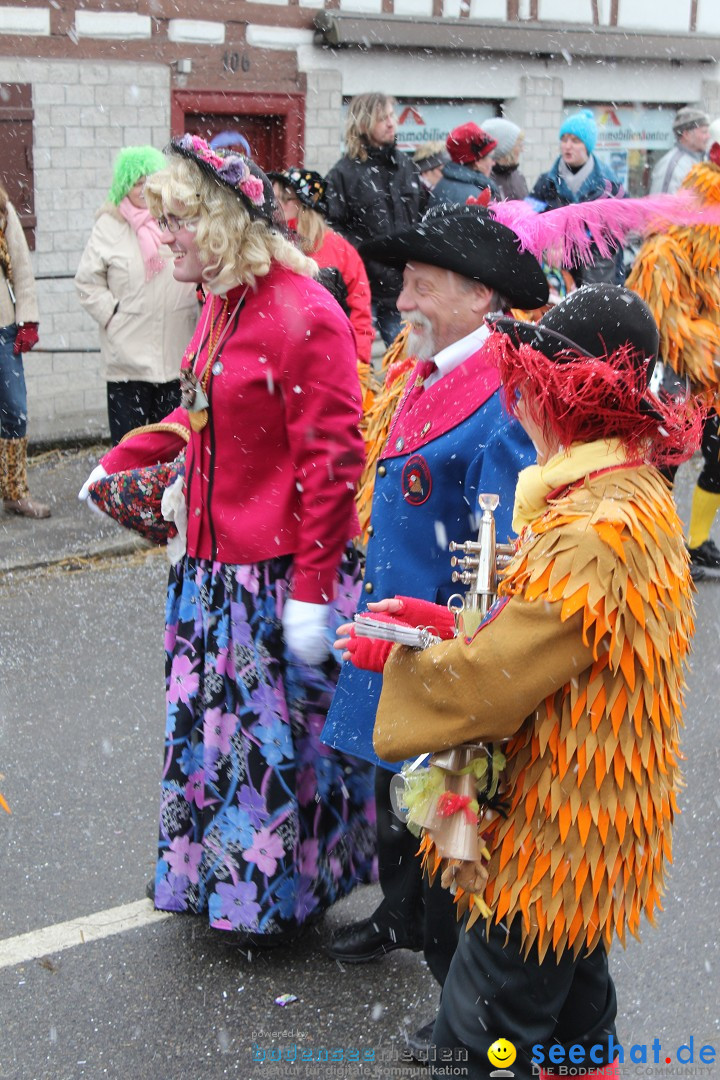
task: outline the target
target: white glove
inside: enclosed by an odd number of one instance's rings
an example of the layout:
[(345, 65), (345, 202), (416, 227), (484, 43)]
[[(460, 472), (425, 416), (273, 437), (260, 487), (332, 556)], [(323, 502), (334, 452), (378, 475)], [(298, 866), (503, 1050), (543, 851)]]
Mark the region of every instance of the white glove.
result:
[(102, 464), (98, 464), (93, 470), (81, 488), (78, 494), (78, 499), (84, 501), (88, 501), (89, 492), (89, 488), (94, 482), (107, 476), (107, 472)]
[(283, 633), (288, 650), (299, 660), (308, 665), (318, 665), (326, 659), (330, 652), (330, 645), (327, 634), (328, 609), (327, 605), (298, 601), (291, 598), (285, 602), (282, 618)]
[(93, 500), (89, 499), (89, 488), (94, 482), (103, 478), (108, 475), (104, 467), (99, 463), (93, 470), (83, 485), (78, 494), (78, 499), (85, 502), (86, 505), (92, 512), (101, 517), (111, 520), (109, 515), (104, 512)]
[(178, 534), (169, 539), (166, 545), (166, 554), (171, 564), (175, 564), (181, 560), (186, 553), (187, 533), (187, 505), (184, 488), (184, 475), (179, 475), (171, 485), (164, 490), (161, 500), (161, 512), (164, 519), (175, 524)]

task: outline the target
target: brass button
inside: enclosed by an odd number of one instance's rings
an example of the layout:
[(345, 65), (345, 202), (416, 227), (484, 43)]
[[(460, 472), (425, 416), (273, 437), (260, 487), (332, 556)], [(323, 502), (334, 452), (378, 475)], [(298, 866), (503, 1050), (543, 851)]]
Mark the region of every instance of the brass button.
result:
[(377, 472), (379, 476), (383, 477), (387, 474), (387, 470), (385, 466), (381, 464), (378, 468)]
[(369, 536), (373, 536), (374, 534), (374, 529), (372, 525), (369, 525), (367, 529), (367, 535)]
[(395, 446), (396, 450), (400, 451), (404, 448), (405, 442), (402, 437), (398, 437), (396, 441)]
[(364, 585), (364, 591), (370, 595), (373, 591), (373, 584), (370, 582), (365, 582)]

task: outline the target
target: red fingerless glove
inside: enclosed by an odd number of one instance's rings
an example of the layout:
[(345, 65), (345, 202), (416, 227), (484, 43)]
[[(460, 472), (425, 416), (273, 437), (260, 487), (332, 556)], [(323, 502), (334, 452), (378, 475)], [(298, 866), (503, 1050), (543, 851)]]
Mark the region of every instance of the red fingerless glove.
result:
[[(393, 646), (392, 642), (372, 638), (358, 637), (353, 626), (350, 631), (350, 640), (346, 649), (351, 655), (351, 661), (356, 668), (382, 673), (386, 662)], [(368, 617), (372, 617), (378, 621), (401, 625), (401, 620), (383, 613), (366, 613)]]
[(447, 607), (416, 598), (400, 596), (394, 598), (402, 602), (402, 610), (395, 613), (395, 620), (414, 627), (421, 627), (426, 628), (435, 633), (444, 640), (451, 640), (455, 635), (455, 619)]
[(13, 351), (15, 355), (28, 352), (38, 343), (38, 323), (28, 322), (18, 327)]

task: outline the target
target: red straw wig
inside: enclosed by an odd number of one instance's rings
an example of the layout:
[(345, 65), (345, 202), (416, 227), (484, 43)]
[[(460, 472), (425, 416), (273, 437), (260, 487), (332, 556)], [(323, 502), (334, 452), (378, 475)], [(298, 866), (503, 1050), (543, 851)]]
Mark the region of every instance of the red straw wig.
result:
[(499, 369), (506, 408), (513, 416), (519, 393), (537, 422), (563, 446), (616, 437), (627, 447), (631, 454), (656, 466), (676, 465), (689, 458), (699, 446), (705, 414), (702, 406), (695, 399), (679, 402), (666, 395), (661, 398), (649, 394), (647, 388), (647, 362), (629, 345), (621, 346), (608, 355), (595, 357), (564, 351), (561, 359), (552, 359), (526, 343), (513, 341), (507, 333), (496, 330), (485, 344), (489, 357)]

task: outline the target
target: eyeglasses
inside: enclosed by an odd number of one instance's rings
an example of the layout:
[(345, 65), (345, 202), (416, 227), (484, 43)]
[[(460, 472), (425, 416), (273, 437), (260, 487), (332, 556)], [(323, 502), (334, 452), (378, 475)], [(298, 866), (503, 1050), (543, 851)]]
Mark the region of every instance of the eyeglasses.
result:
[(183, 228), (193, 231), (199, 220), (199, 217), (187, 218), (179, 218), (173, 214), (163, 215), (157, 219), (157, 223), (160, 229), (164, 231), (166, 230), (173, 234), (177, 234)]

